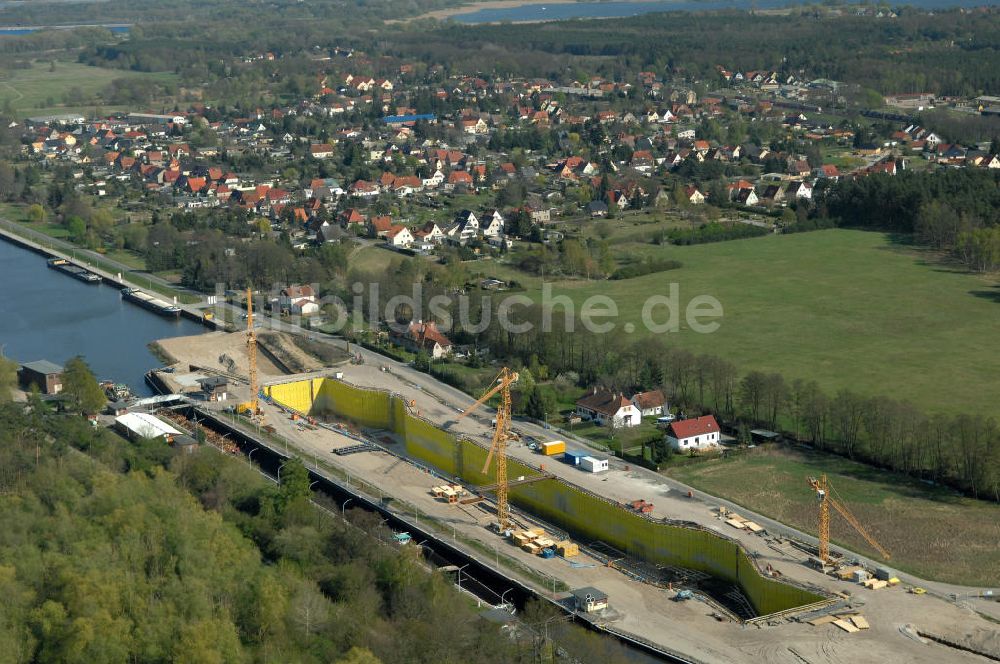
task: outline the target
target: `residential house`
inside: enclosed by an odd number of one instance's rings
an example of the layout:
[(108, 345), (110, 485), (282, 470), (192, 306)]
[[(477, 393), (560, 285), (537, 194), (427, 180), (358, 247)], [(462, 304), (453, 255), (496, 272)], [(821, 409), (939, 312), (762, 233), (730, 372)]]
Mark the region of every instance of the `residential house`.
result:
[(445, 239), (445, 235), (434, 221), (429, 221), (420, 229), (412, 233), (416, 241), (421, 242), (439, 243)]
[(338, 216), (338, 221), (345, 227), (354, 224), (364, 224), (366, 221), (366, 217), (355, 208), (348, 208), (340, 213)]
[(365, 198), (372, 198), (378, 196), (379, 192), (379, 188), (377, 184), (362, 180), (358, 180), (349, 187), (349, 193), (354, 196)]
[(785, 200), (785, 194), (781, 184), (772, 184), (765, 189), (761, 198), (762, 202), (767, 205), (779, 205)]
[(830, 164), (825, 164), (813, 171), (814, 175), (818, 178), (823, 178), (835, 180), (839, 179), (840, 173), (836, 165)]
[(386, 232), (385, 236), (387, 243), (396, 248), (409, 248), (414, 242), (414, 238), (407, 227), (400, 225), (394, 225)]
[(666, 398), (661, 390), (653, 390), (638, 393), (632, 396), (631, 401), (639, 410), (643, 417), (661, 416), (666, 408)]
[(489, 214), (485, 216), (480, 223), (480, 227), (483, 235), (487, 238), (491, 238), (500, 236), (504, 233), (505, 221), (501, 213), (497, 210), (492, 210)]
[(318, 159), (326, 159), (333, 156), (333, 146), (329, 144), (312, 144), (310, 147), (310, 153), (313, 158)]
[(737, 190), (736, 199), (735, 199), (738, 203), (749, 206), (754, 206), (759, 203), (759, 199), (753, 187), (748, 189), (744, 188)]
[(297, 315), (309, 315), (319, 312), (319, 307), (314, 289), (308, 285), (291, 285), (279, 292), (279, 306), (282, 310), (286, 310)]
[(576, 411), (579, 416), (591, 420), (600, 425), (610, 425), (616, 427), (627, 427), (638, 426), (641, 422), (641, 412), (633, 402), (620, 393), (593, 388), (590, 392), (576, 401)]
[(436, 359), (447, 355), (451, 353), (453, 346), (452, 342), (439, 330), (433, 321), (425, 322), (419, 320), (410, 322), (405, 331), (401, 333), (394, 332), (393, 335), (399, 344), (412, 352), (426, 351), (431, 357)]
[(696, 186), (688, 186), (684, 188), (685, 195), (689, 203), (694, 205), (703, 204), (706, 199)]
[(368, 232), (371, 237), (386, 239), (390, 231), (393, 227), (392, 218), (389, 216), (376, 216), (369, 219)]
[(803, 181), (791, 182), (785, 193), (786, 198), (791, 199), (799, 199), (812, 200), (813, 188), (810, 183)]
[(674, 421), (667, 427), (667, 441), (675, 450), (695, 450), (716, 447), (721, 444), (721, 435), (719, 426), (713, 416), (708, 415), (696, 418)]
[(606, 217), (609, 210), (608, 206), (605, 202), (598, 200), (589, 202), (587, 209), (592, 218), (597, 218)]

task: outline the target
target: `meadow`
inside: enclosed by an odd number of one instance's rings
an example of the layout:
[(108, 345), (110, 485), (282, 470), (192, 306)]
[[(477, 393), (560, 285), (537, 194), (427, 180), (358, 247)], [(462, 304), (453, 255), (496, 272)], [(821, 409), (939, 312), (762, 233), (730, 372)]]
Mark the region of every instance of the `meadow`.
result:
[[(807, 477), (827, 473), (835, 497), (850, 510), (892, 556), (889, 566), (926, 578), (949, 583), (990, 586), (996, 582), (996, 570), (1000, 568), (1000, 506), (958, 496), (954, 493), (838, 457), (802, 451), (767, 447), (749, 450), (739, 456), (674, 467), (666, 473), (698, 489), (726, 499), (814, 535), (818, 528), (818, 513), (815, 494), (807, 484)], [(879, 556), (837, 513), (831, 510), (831, 541), (878, 560)]]
[[(577, 305), (596, 293), (612, 297), (620, 311), (615, 333), (628, 340), (621, 331), (627, 321), (635, 325), (634, 337), (650, 334), (641, 323), (642, 306), (649, 295), (668, 294), (671, 282), (679, 285), (681, 311), (692, 298), (705, 294), (719, 299), (724, 313), (717, 331), (706, 335), (692, 331), (682, 319), (678, 333), (666, 333), (666, 342), (699, 353), (714, 354), (735, 363), (742, 370), (778, 371), (788, 379), (814, 379), (830, 393), (843, 387), (864, 395), (886, 395), (913, 403), (929, 412), (992, 413), (1000, 393), (994, 378), (1000, 370), (996, 326), (1000, 316), (1000, 293), (995, 278), (973, 275), (945, 263), (935, 254), (915, 249), (881, 233), (837, 229), (682, 247), (646, 244), (621, 245), (621, 255), (675, 259), (684, 263), (682, 268), (621, 281), (563, 281), (555, 283), (553, 293), (569, 295)], [(531, 298), (540, 299), (538, 279), (522, 279)], [(656, 320), (666, 317), (661, 307)]]
[[(135, 79), (140, 78), (155, 82), (167, 82), (176, 77), (171, 73), (138, 73), (116, 69), (96, 67), (72, 62), (56, 61), (54, 71), (48, 61), (35, 61), (30, 69), (0, 69), (0, 107), (8, 103), (20, 114), (34, 114), (89, 113), (93, 112), (92, 98), (114, 80), (124, 78)], [(81, 99), (67, 98), (75, 88), (83, 94)], [(105, 112), (112, 109), (106, 104), (101, 106)]]

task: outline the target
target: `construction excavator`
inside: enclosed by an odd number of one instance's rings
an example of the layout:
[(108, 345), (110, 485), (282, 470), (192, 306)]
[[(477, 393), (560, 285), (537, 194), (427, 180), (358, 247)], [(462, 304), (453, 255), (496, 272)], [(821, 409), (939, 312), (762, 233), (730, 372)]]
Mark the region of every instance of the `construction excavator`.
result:
[(877, 541), (851, 512), (847, 507), (830, 495), (832, 488), (828, 482), (827, 477), (824, 473), (820, 478), (809, 477), (808, 482), (811, 488), (816, 492), (819, 505), (819, 543), (818, 558), (824, 565), (832, 562), (829, 552), (830, 530), (830, 514), (829, 510), (831, 506), (887, 561), (891, 558), (890, 553)]

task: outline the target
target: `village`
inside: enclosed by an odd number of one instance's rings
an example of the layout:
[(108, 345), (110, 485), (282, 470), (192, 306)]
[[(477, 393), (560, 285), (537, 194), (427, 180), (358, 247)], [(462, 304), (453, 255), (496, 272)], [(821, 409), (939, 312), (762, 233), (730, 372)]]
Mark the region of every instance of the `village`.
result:
[[(466, 248), (465, 259), (512, 250), (515, 242), (559, 242), (566, 230), (596, 219), (622, 217), (673, 221), (682, 228), (719, 220), (776, 232), (806, 218), (823, 188), (840, 179), (929, 168), (1000, 168), (1000, 158), (988, 144), (969, 146), (948, 143), (908, 114), (936, 103), (960, 113), (996, 113), (995, 98), (935, 100), (931, 95), (898, 95), (884, 99), (890, 110), (866, 113), (882, 119), (859, 126), (829, 107), (842, 106), (852, 86), (825, 79), (806, 80), (772, 71), (732, 72), (719, 65), (716, 80), (669, 79), (654, 72), (640, 72), (631, 80), (533, 80), (444, 75), (443, 69), (339, 50), (318, 60), (314, 92), (294, 102), (255, 108), (217, 108), (194, 102), (169, 113), (126, 113), (101, 118), (70, 115), (29, 119), (21, 127), (24, 163), (50, 168), (67, 168), (76, 191), (120, 208), (134, 224), (154, 209), (170, 208), (211, 218), (219, 208), (239, 212), (252, 233), (286, 238), (296, 249), (348, 239), (367, 240), (407, 254), (433, 255), (442, 245)], [(260, 66), (280, 56), (247, 57), (241, 66)], [(395, 74), (377, 79), (357, 72), (394, 70)]]

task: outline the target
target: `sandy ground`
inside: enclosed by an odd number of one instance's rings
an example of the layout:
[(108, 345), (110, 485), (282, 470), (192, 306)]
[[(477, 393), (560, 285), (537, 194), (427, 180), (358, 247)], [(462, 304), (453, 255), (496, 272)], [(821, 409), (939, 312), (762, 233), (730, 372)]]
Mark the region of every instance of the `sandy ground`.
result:
[[(245, 341), (245, 333), (241, 332), (230, 333), (217, 331), (197, 335), (158, 340), (158, 344), (181, 365), (184, 371), (191, 365), (228, 373), (226, 366), (219, 358), (224, 354), (234, 359), (236, 368), (234, 374), (246, 378), (248, 370), (248, 357)], [(262, 354), (258, 353), (258, 372), (261, 377), (275, 377), (285, 374)]]

